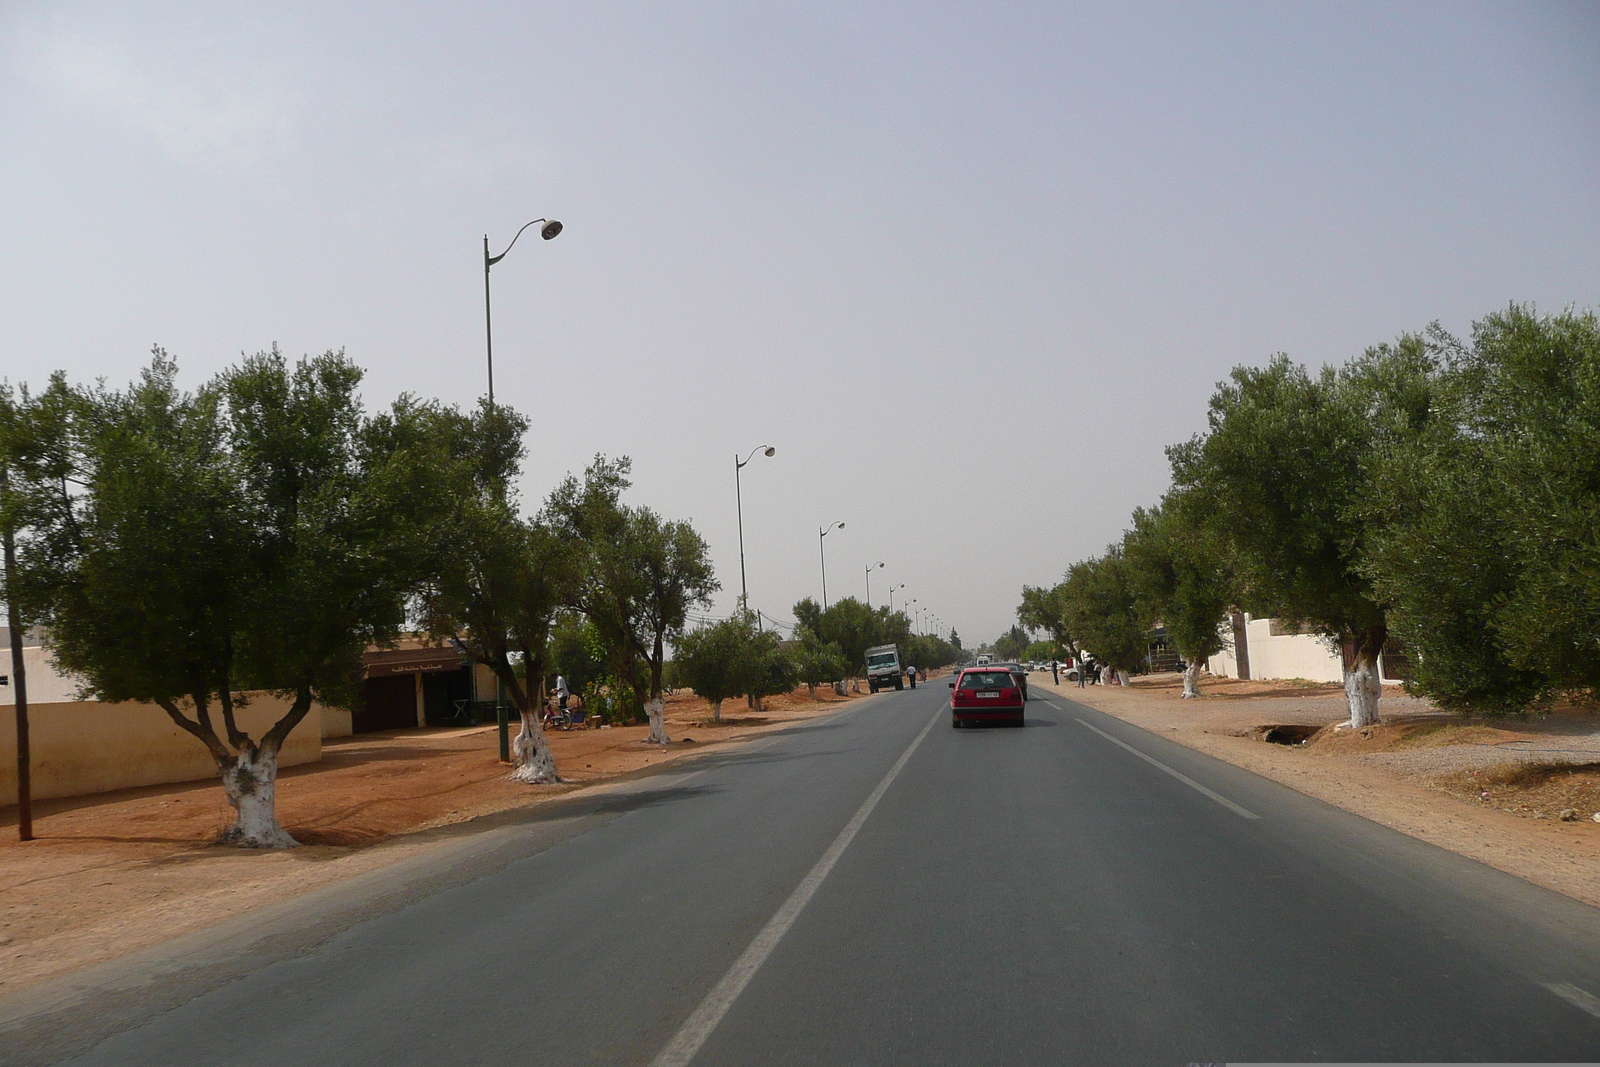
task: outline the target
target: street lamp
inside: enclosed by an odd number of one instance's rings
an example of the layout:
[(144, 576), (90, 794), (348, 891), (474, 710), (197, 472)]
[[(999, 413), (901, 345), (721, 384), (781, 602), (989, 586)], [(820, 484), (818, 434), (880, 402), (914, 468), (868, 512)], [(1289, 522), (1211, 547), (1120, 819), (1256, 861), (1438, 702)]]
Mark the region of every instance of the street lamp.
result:
[(905, 582), (890, 586), (888, 597), (888, 603), (889, 609), (892, 614), (893, 608), (892, 603), (894, 590), (905, 588)]
[(870, 576), (871, 570), (882, 568), (886, 565), (882, 562), (877, 562), (879, 563), (866, 565), (865, 569), (866, 577), (866, 595), (867, 605), (870, 609), (871, 605), (870, 600)]
[(741, 606), (748, 610), (748, 597), (745, 573), (745, 558), (742, 531), (742, 495), (740, 487), (739, 473), (744, 465), (747, 465), (758, 451), (767, 457), (775, 456), (775, 447), (767, 445), (755, 448), (742, 460), (736, 455), (736, 504), (738, 515), (741, 573)]
[(824, 602), (824, 611), (828, 611), (828, 604), (826, 586), (825, 555), (823, 538), (830, 532), (837, 528), (842, 529), (846, 523), (842, 521), (836, 521), (825, 529), (819, 527), (819, 556), (821, 561), (822, 590)]
[(524, 231), (534, 225), (543, 224), (540, 232), (543, 239), (547, 241), (557, 236), (564, 229), (561, 222), (551, 219), (538, 219), (524, 225), (517, 233), (504, 252), (496, 256), (490, 257), (488, 238), (485, 233), (484, 238), (485, 306), (486, 318), (486, 352), (488, 376), (488, 398), (490, 406), (494, 405), (492, 354), (492, 320), (490, 306), (490, 267), (504, 258)]

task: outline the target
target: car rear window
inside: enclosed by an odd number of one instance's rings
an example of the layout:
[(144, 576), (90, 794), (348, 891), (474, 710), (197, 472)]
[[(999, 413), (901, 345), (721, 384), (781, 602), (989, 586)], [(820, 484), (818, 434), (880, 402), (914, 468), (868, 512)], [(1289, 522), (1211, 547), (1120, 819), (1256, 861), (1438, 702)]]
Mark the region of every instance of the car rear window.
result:
[(1014, 687), (1015, 683), (1011, 673), (1004, 671), (968, 671), (962, 676), (961, 689), (976, 689), (1009, 688)]

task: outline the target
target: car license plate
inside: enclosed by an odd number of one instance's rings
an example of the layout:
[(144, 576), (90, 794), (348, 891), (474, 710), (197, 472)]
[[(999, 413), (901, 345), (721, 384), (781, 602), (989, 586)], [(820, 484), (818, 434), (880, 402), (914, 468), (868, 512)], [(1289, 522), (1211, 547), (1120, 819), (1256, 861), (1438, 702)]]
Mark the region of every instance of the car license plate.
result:
[(998, 699), (1000, 693), (994, 692), (979, 692), (976, 696), (980, 699)]

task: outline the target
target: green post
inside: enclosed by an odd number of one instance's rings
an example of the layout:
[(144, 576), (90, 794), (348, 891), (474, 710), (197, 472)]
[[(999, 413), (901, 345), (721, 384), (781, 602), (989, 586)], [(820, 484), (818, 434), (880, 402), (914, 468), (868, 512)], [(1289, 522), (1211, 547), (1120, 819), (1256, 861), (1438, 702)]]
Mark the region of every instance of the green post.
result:
[(499, 757), (502, 762), (509, 763), (511, 758), (510, 752), (508, 708), (504, 700), (503, 683), (497, 679), (497, 691), (496, 710), (499, 744)]

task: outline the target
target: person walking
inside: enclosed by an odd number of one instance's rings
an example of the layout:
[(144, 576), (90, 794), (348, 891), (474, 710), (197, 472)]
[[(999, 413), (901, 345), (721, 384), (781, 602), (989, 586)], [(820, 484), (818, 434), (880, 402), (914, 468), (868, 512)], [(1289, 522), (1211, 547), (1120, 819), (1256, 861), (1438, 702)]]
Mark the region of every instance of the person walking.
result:
[(916, 666), (908, 665), (907, 672), (911, 689), (915, 690), (917, 686), (918, 673)]

